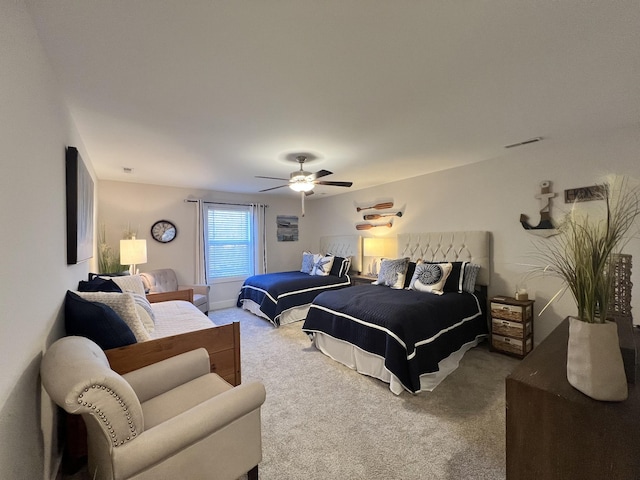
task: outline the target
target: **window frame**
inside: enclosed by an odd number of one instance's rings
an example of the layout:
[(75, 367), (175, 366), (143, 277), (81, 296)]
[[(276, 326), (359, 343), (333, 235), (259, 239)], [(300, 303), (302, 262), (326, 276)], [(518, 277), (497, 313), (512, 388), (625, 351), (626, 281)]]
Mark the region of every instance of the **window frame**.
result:
[[(212, 203), (207, 205), (204, 217), (204, 254), (205, 266), (208, 284), (213, 284), (230, 283), (242, 281), (255, 273), (255, 239), (254, 224), (251, 205), (243, 205), (217, 204)], [(210, 268), (210, 264), (209, 260), (210, 256), (209, 252), (211, 244), (215, 244), (215, 241), (210, 241), (210, 215), (216, 212), (229, 212), (227, 211), (242, 212), (246, 217), (246, 226), (248, 231), (247, 240), (240, 242), (231, 242), (225, 243), (222, 241), (217, 245), (240, 244), (247, 245), (248, 249), (248, 263), (249, 271), (238, 275), (228, 276), (213, 276)]]

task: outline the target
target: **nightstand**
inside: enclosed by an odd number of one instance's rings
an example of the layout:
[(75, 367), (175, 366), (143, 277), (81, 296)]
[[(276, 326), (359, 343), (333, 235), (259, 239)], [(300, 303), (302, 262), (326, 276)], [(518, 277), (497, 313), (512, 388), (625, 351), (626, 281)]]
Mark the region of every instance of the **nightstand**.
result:
[(377, 276), (357, 275), (350, 275), (351, 283), (353, 286), (358, 285), (367, 284), (371, 284), (373, 281), (377, 280)]
[(533, 323), (533, 300), (517, 300), (511, 297), (501, 296), (492, 297), (490, 302), (491, 314), (491, 344), (492, 350), (518, 357), (523, 358), (532, 350), (534, 334)]

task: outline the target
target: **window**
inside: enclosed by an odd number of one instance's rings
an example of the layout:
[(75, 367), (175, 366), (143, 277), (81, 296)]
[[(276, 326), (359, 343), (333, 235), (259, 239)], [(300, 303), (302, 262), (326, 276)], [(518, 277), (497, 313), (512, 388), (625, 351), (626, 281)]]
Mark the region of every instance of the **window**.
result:
[(205, 261), (208, 279), (215, 281), (233, 281), (245, 278), (254, 274), (254, 264), (253, 227), (251, 207), (230, 205), (208, 204), (205, 222)]

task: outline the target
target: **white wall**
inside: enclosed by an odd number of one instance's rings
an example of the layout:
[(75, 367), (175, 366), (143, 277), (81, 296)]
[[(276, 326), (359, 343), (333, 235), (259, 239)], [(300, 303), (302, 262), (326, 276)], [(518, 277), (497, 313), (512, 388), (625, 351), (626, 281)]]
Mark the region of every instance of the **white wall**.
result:
[[(268, 262), (267, 266), (268, 272), (299, 269), (302, 251), (309, 248), (313, 240), (305, 233), (308, 229), (308, 218), (301, 217), (300, 199), (295, 195), (275, 196), (248, 196), (219, 192), (111, 181), (101, 181), (98, 205), (98, 223), (106, 227), (108, 243), (116, 249), (127, 225), (138, 232), (136, 238), (147, 239), (148, 263), (138, 266), (141, 272), (162, 268), (173, 268), (177, 273), (179, 282), (186, 284), (193, 283), (195, 278), (195, 250), (196, 204), (183, 202), (188, 198), (200, 198), (204, 200), (232, 203), (262, 202), (269, 205), (266, 216)], [(211, 309), (234, 306), (242, 282), (215, 283), (211, 289)], [(276, 215), (295, 215), (299, 217), (299, 242), (278, 242), (276, 236)], [(178, 232), (176, 239), (168, 244), (160, 244), (151, 238), (150, 229), (154, 222), (162, 219), (171, 220), (177, 226)]]
[[(300, 242), (277, 242), (275, 236), (275, 218), (277, 214), (300, 215), (299, 199), (294, 196), (280, 197), (266, 196), (250, 198), (232, 194), (118, 182), (100, 181), (99, 221), (108, 225), (109, 241), (116, 245), (128, 223), (139, 230), (139, 238), (148, 238), (149, 262), (141, 267), (141, 271), (170, 266), (177, 271), (181, 281), (190, 282), (194, 275), (193, 251), (195, 224), (194, 206), (183, 202), (189, 195), (210, 200), (237, 202), (263, 201), (269, 204), (267, 226), (270, 271), (298, 269), (302, 250), (318, 251), (320, 235), (358, 234), (355, 225), (362, 221), (362, 215), (373, 211), (357, 213), (355, 206), (392, 200), (404, 216), (393, 218), (394, 225), (362, 232), (363, 236), (394, 236), (401, 232), (464, 230), (487, 230), (491, 232), (493, 262), (490, 295), (513, 294), (516, 284), (526, 278), (530, 297), (535, 299), (537, 313), (562, 286), (557, 279), (536, 277), (527, 278), (535, 241), (541, 241), (525, 231), (518, 222), (521, 213), (528, 215), (532, 224), (538, 223), (539, 201), (535, 198), (541, 181), (550, 180), (557, 197), (552, 200), (552, 215), (559, 220), (569, 207), (563, 200), (564, 189), (596, 184), (612, 173), (624, 174), (639, 178), (640, 129), (634, 126), (581, 138), (550, 139), (515, 150), (505, 150), (505, 156), (473, 165), (422, 176), (377, 187), (306, 201), (307, 216), (300, 218)], [(565, 316), (574, 313), (574, 305), (569, 293), (554, 303), (535, 321), (536, 344), (545, 338)], [(178, 238), (169, 244), (160, 244), (150, 239), (149, 228), (155, 221), (165, 218), (175, 221), (179, 230)], [(212, 288), (212, 308), (222, 308), (233, 305), (240, 285), (236, 283), (216, 285)], [(634, 239), (625, 250), (640, 263), (640, 241)], [(632, 283), (640, 286), (640, 265), (632, 270)], [(633, 311), (640, 311), (640, 296), (635, 287), (633, 298)]]
[(58, 91), (53, 73), (45, 57), (32, 22), (22, 1), (0, 0), (0, 157), (2, 164), (0, 179), (0, 224), (2, 228), (2, 246), (0, 303), (0, 477), (10, 479), (54, 478), (59, 460), (56, 410), (40, 388), (39, 367), (42, 353), (50, 343), (61, 335), (63, 330), (62, 311), (65, 290), (76, 287), (79, 279), (85, 278), (90, 267), (88, 263), (66, 266), (65, 147), (72, 144), (78, 147), (91, 172), (92, 167), (76, 134)]
[[(324, 222), (310, 222), (311, 230), (304, 233), (315, 239), (320, 235), (358, 233), (354, 225), (363, 221), (361, 213), (356, 212), (356, 205), (374, 204), (380, 201), (393, 200), (396, 208), (404, 212), (403, 218), (395, 218), (392, 229), (383, 227), (363, 232), (363, 236), (393, 236), (401, 232), (468, 230), (489, 230), (493, 239), (493, 270), (490, 294), (513, 294), (516, 284), (523, 279), (528, 269), (520, 264), (530, 263), (533, 250), (532, 236), (524, 231), (519, 222), (520, 213), (526, 213), (534, 226), (539, 220), (539, 201), (533, 197), (539, 190), (539, 183), (544, 180), (552, 180), (552, 190), (558, 194), (552, 202), (552, 215), (559, 219), (568, 208), (563, 199), (564, 189), (593, 185), (604, 180), (608, 173), (626, 174), (640, 179), (640, 128), (633, 126), (610, 132), (600, 132), (587, 138), (547, 139), (543, 142), (512, 150), (505, 150), (505, 156), (473, 165), (422, 176), (369, 189), (356, 191), (308, 202), (309, 219), (324, 218)], [(563, 300), (556, 302), (535, 321), (536, 344), (548, 335), (563, 318), (576, 312), (571, 297), (568, 293)], [(536, 299), (535, 307), (538, 312), (560, 288), (560, 282), (547, 278), (538, 278), (527, 281), (530, 298)], [(626, 252), (632, 254), (635, 265), (632, 272), (633, 290), (633, 310), (636, 314), (636, 323), (640, 323), (640, 244), (637, 239), (628, 245)]]
[[(557, 196), (552, 201), (552, 215), (558, 220), (569, 207), (563, 200), (564, 189), (593, 185), (602, 181), (611, 173), (624, 174), (639, 178), (640, 129), (635, 126), (581, 138), (550, 139), (518, 149), (506, 150), (504, 156), (473, 165), (422, 176), (369, 189), (352, 191), (335, 196), (306, 200), (307, 217), (300, 217), (300, 242), (276, 242), (275, 217), (279, 214), (300, 215), (299, 199), (295, 197), (258, 196), (251, 198), (230, 194), (118, 182), (100, 181), (99, 221), (109, 225), (109, 240), (117, 243), (128, 223), (139, 229), (139, 238), (148, 238), (149, 263), (140, 267), (142, 271), (169, 266), (176, 269), (181, 280), (188, 283), (194, 276), (193, 253), (195, 222), (194, 205), (182, 202), (189, 196), (221, 201), (263, 201), (269, 204), (267, 226), (270, 271), (298, 269), (302, 250), (318, 250), (320, 235), (358, 234), (355, 226), (366, 212), (357, 213), (355, 206), (392, 200), (404, 216), (393, 218), (394, 225), (362, 232), (363, 236), (394, 236), (401, 232), (464, 230), (487, 230), (491, 232), (493, 262), (490, 295), (513, 294), (516, 284), (526, 279), (530, 297), (535, 299), (538, 313), (562, 285), (554, 278), (527, 278), (535, 241), (541, 241), (526, 232), (519, 223), (520, 213), (528, 215), (532, 224), (538, 223), (539, 201), (535, 198), (541, 181), (550, 179)], [(572, 297), (567, 293), (563, 299), (555, 302), (535, 321), (536, 344), (545, 338), (564, 317), (574, 313)], [(160, 244), (150, 239), (149, 229), (153, 222), (163, 218), (175, 221), (179, 231), (178, 238), (169, 244)], [(214, 285), (212, 308), (232, 306), (240, 284)], [(626, 250), (640, 263), (640, 241), (634, 239)], [(640, 265), (632, 270), (632, 283), (640, 286)], [(633, 298), (633, 311), (640, 311), (640, 296), (635, 288)]]

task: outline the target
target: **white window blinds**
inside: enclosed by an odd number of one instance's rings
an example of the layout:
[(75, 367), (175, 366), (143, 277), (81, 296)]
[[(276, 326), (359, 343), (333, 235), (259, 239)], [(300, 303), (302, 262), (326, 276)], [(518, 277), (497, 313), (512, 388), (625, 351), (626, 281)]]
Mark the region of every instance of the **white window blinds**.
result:
[(206, 243), (205, 248), (205, 257), (207, 276), (210, 280), (220, 279), (233, 280), (239, 277), (245, 278), (253, 274), (254, 270), (253, 224), (250, 206), (208, 204), (207, 209), (205, 232)]

